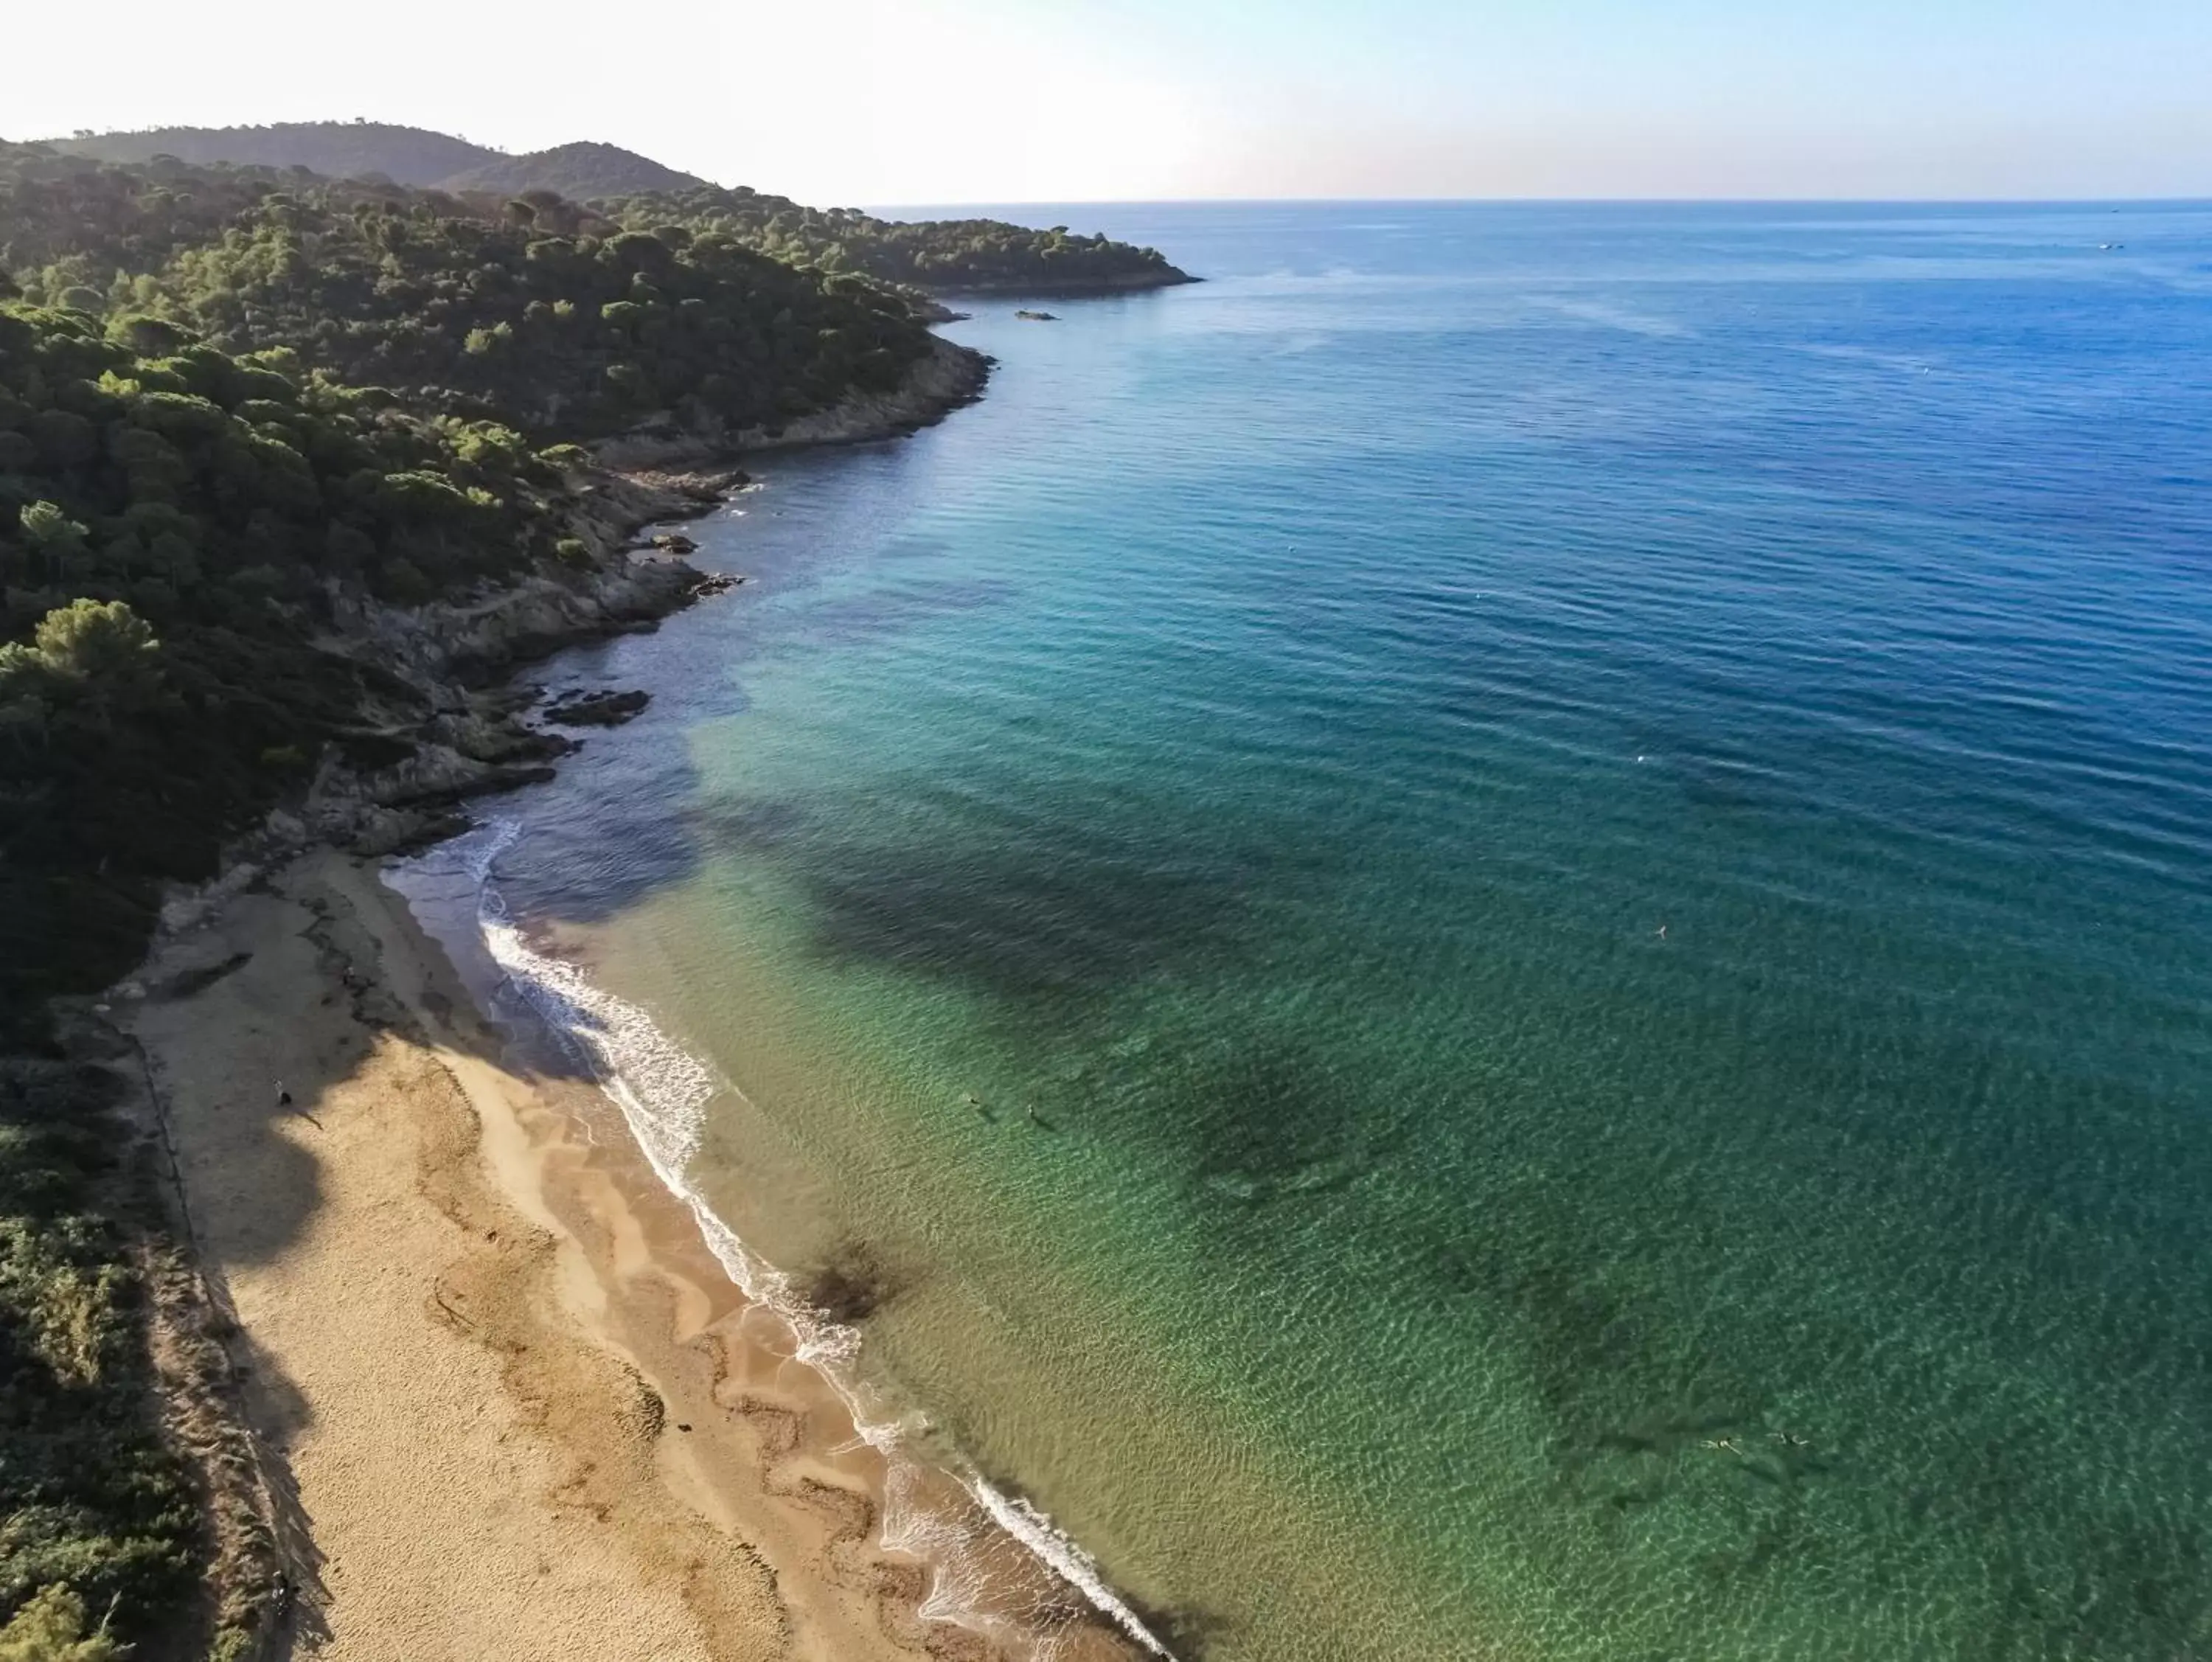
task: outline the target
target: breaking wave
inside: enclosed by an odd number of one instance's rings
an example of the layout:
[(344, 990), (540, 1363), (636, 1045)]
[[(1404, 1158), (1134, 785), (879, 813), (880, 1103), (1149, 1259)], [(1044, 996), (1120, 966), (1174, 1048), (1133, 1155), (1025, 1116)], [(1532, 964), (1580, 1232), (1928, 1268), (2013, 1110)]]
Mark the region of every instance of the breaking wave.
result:
[[(576, 965), (536, 949), (516, 922), (492, 874), (496, 861), (522, 835), (520, 822), (499, 818), (411, 862), (418, 872), (436, 867), (470, 885), (481, 940), (504, 978), (502, 989), (617, 1108), (640, 1149), (665, 1187), (689, 1209), (708, 1249), (748, 1300), (781, 1319), (793, 1334), (796, 1358), (816, 1369), (846, 1406), (860, 1437), (885, 1458), (880, 1544), (929, 1563), (933, 1577), (920, 1615), (1009, 1640), (1002, 1580), (987, 1562), (994, 1545), (973, 1523), (915, 1502), (924, 1471), (942, 1464), (1002, 1537), (1012, 1540), (1143, 1651), (1173, 1662), (1172, 1653), (1106, 1582), (1093, 1558), (1037, 1508), (994, 1486), (966, 1459), (935, 1462), (908, 1448), (908, 1427), (859, 1381), (854, 1369), (862, 1336), (811, 1306), (787, 1276), (750, 1250), (706, 1202), (689, 1179), (689, 1164), (699, 1147), (709, 1101), (732, 1087), (659, 1029), (644, 1010), (594, 984)], [(1031, 1656), (1048, 1662), (1060, 1648), (1048, 1611), (1036, 1610)]]

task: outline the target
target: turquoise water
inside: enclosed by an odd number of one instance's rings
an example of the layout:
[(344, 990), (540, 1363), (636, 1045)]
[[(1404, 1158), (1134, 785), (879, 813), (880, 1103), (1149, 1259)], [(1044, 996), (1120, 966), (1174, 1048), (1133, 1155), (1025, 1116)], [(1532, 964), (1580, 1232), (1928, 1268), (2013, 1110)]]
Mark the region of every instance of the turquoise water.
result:
[(2182, 1659), (2212, 1653), (2212, 209), (1437, 208), (1370, 205), (1091, 210), (1212, 281), (1018, 323), (998, 299), (949, 332), (1001, 359), (988, 401), (907, 443), (763, 461), (763, 488), (704, 527), (702, 560), (751, 581), (661, 631), (562, 661), (565, 679), (657, 688), (653, 709), (516, 804), (505, 892), (721, 1075), (695, 1174), (720, 1213), (775, 1262), (880, 1278), (861, 1367), (1089, 1548), (1186, 1658)]

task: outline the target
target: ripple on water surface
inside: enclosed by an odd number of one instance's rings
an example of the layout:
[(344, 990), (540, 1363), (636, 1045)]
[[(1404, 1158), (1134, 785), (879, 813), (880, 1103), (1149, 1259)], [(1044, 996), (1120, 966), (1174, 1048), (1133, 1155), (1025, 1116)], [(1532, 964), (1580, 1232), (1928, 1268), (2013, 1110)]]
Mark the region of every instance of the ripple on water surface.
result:
[(520, 915), (586, 924), (602, 972), (738, 1088), (708, 1104), (693, 1177), (748, 1243), (796, 1272), (863, 1244), (898, 1289), (868, 1320), (860, 1368), (1079, 1538), (1187, 1650), (1220, 1659), (2160, 1659), (2212, 1653), (2211, 818), (2212, 511), (2203, 210), (1393, 209), (1390, 222), (1332, 209), (1112, 210), (1108, 221), (1216, 278), (1200, 289), (1071, 306), (1051, 330), (984, 314), (960, 332), (1003, 360), (988, 402), (904, 445), (775, 462), (705, 555), (756, 578), (733, 600), (568, 661), (577, 674), (662, 688), (648, 715), (525, 796), (502, 880)]

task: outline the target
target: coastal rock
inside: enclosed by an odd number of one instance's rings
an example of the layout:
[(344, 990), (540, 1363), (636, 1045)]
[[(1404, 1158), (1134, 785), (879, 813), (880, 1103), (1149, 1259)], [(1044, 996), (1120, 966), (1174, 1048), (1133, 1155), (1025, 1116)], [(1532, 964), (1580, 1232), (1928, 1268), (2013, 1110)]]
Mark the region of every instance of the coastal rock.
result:
[(733, 429), (722, 426), (685, 426), (670, 414), (591, 447), (599, 466), (623, 473), (726, 462), (733, 454), (814, 445), (860, 442), (901, 435), (935, 423), (980, 397), (990, 373), (991, 361), (981, 353), (951, 342), (936, 339), (930, 352), (910, 366), (900, 386), (889, 393), (854, 394), (832, 407), (778, 425)]
[(365, 810), (346, 845), (355, 853), (371, 859), (415, 852), (467, 831), (474, 823), (467, 814), (455, 809), (386, 809), (372, 807)]
[(702, 512), (697, 498), (673, 484), (577, 469), (566, 527), (586, 548), (582, 562), (528, 574), (465, 600), (404, 607), (336, 585), (330, 592), (330, 625), (317, 644), (358, 666), (364, 696), (353, 723), (337, 731), (302, 799), (274, 812), (258, 827), (225, 848), (223, 874), (210, 884), (171, 894), (159, 914), (157, 941), (193, 931), (216, 909), (317, 841), (374, 856), (410, 851), (467, 830), (471, 820), (455, 807), (465, 799), (544, 782), (554, 776), (550, 763), (578, 748), (578, 741), (530, 725), (525, 718), (543, 688), (488, 685), (518, 665), (580, 642), (657, 626), (659, 619), (735, 581), (702, 574), (669, 551), (635, 554), (625, 546), (641, 526)]
[[(627, 471), (622, 477), (635, 486), (663, 492), (693, 505), (694, 511), (702, 513), (712, 510), (752, 484), (751, 477), (743, 467), (726, 466), (696, 466), (677, 469), (641, 468)], [(679, 517), (673, 514), (656, 517)]]
[(579, 641), (647, 626), (690, 600), (703, 581), (702, 575), (679, 562), (632, 559), (617, 548), (594, 570), (558, 577), (535, 573), (470, 603), (438, 602), (419, 607), (398, 607), (356, 594), (332, 598), (338, 634), (326, 644), (424, 685), (453, 680), (479, 685), (507, 669)]
[(259, 880), (270, 857), (284, 857), (287, 850), (270, 843), (264, 834), (250, 840), (251, 849), (235, 852), (221, 876), (210, 883), (172, 896), (161, 908), (156, 928), (161, 935), (175, 935), (192, 929), (216, 910)]
[(545, 711), (544, 720), (562, 725), (608, 727), (621, 726), (641, 714), (651, 701), (651, 693), (639, 690), (626, 691), (579, 692), (567, 696)]
[(1018, 320), (1044, 322), (1059, 320), (1057, 314), (1043, 310), (1020, 309), (1014, 314)]
[(837, 1324), (849, 1325), (866, 1320), (890, 1301), (899, 1291), (896, 1282), (865, 1244), (849, 1241), (841, 1245), (828, 1262), (804, 1282), (803, 1296), (808, 1304)]

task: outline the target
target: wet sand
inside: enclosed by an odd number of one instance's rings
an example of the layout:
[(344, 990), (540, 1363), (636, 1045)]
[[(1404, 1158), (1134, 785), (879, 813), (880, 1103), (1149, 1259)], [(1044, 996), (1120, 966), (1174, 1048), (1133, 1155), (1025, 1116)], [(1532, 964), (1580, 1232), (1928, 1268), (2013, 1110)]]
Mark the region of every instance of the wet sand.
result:
[[(1027, 1654), (1041, 1618), (1062, 1662), (1125, 1656), (1128, 1648), (1009, 1540), (994, 1548), (951, 1477), (902, 1463), (894, 1475), (817, 1372), (793, 1357), (789, 1328), (732, 1287), (686, 1210), (660, 1187), (593, 1084), (516, 1066), (505, 1038), (479, 1017), (446, 957), (367, 865), (326, 852), (307, 855), (159, 948), (126, 1014), (162, 1096), (191, 1222), (210, 1280), (237, 1319), (230, 1338), (290, 1573), (294, 1653), (422, 1662), (508, 1653), (550, 1659), (988, 1658)], [(997, 1603), (954, 1623), (930, 1598), (929, 1542), (951, 1532), (996, 1561)], [(896, 1481), (902, 1551), (882, 1545), (887, 1480)]]

